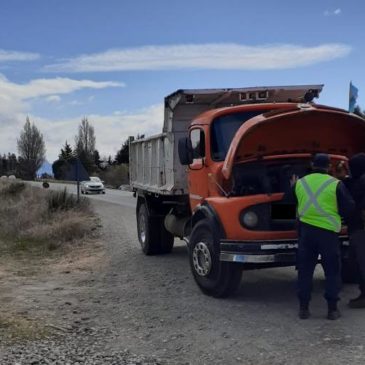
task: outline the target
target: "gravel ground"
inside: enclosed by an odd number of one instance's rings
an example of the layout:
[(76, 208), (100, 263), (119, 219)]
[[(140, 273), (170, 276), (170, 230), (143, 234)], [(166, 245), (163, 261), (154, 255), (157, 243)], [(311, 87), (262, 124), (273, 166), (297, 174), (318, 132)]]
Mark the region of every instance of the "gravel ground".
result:
[(1, 364), (53, 364), (57, 365), (78, 364), (91, 364), (95, 365), (112, 364), (124, 364), (128, 365), (141, 364), (148, 364), (155, 365), (165, 363), (157, 358), (149, 358), (142, 355), (137, 355), (133, 354), (128, 350), (113, 350), (105, 346), (106, 340), (111, 341), (113, 337), (107, 329), (99, 328), (98, 330), (87, 327), (80, 327), (71, 331), (67, 336), (58, 338), (55, 336), (51, 339), (40, 341), (27, 342), (11, 346), (1, 357)]
[(102, 263), (96, 264), (89, 270), (73, 272), (67, 275), (44, 278), (36, 292), (38, 300), (36, 308), (28, 305), (28, 315), (44, 319), (53, 324), (51, 336), (35, 341), (0, 344), (0, 364), (248, 364), (271, 365), (298, 364), (324, 365), (365, 364), (365, 317), (361, 311), (347, 309), (345, 304), (356, 292), (355, 286), (346, 286), (343, 292), (341, 306), (343, 318), (334, 322), (325, 319), (326, 310), (323, 298), (323, 278), (321, 272), (317, 272), (314, 287), (312, 311), (313, 315), (308, 321), (297, 320), (297, 304), (295, 296), (295, 271), (290, 268), (245, 272), (240, 290), (235, 297), (223, 300), (207, 297), (200, 292), (191, 276), (186, 249), (183, 243), (177, 240), (173, 251), (170, 255), (149, 257), (142, 255), (136, 236), (135, 213), (130, 200), (124, 205), (97, 201), (95, 207), (103, 222), (103, 250)]

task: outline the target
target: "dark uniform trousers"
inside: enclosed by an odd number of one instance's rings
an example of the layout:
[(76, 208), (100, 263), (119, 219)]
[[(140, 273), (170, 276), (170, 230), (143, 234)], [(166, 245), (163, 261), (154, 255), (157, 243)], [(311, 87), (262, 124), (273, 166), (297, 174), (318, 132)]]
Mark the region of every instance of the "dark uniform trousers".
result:
[(299, 223), (299, 236), (297, 256), (298, 282), (298, 296), (299, 300), (302, 305), (308, 305), (311, 299), (313, 273), (318, 260), (318, 256), (321, 255), (321, 262), (325, 275), (325, 298), (328, 302), (329, 306), (335, 306), (339, 298), (339, 293), (341, 286), (341, 272), (340, 249), (340, 241), (337, 233), (310, 225), (303, 223)]
[(365, 295), (365, 230), (358, 230), (350, 235), (350, 251), (352, 255), (352, 263), (356, 266), (356, 270), (359, 274), (358, 278), (360, 290), (362, 295)]

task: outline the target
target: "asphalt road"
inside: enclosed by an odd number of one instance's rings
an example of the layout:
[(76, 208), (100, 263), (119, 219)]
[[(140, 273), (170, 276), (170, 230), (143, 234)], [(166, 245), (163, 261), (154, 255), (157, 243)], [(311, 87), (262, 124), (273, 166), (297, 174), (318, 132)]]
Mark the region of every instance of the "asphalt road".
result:
[[(101, 271), (96, 270), (87, 285), (87, 296), (78, 293), (77, 288), (73, 288), (73, 297), (78, 299), (75, 309), (93, 320), (95, 329), (99, 326), (107, 327), (115, 334), (112, 340), (105, 339), (103, 346), (112, 350), (127, 348), (135, 353), (160, 358), (167, 364), (196, 364), (315, 365), (360, 365), (365, 363), (365, 318), (363, 310), (350, 310), (346, 305), (349, 299), (358, 293), (355, 285), (343, 286), (340, 305), (343, 317), (336, 321), (326, 320), (326, 304), (323, 298), (324, 284), (322, 271), (318, 266), (315, 276), (311, 307), (312, 317), (305, 321), (297, 319), (297, 302), (295, 294), (296, 273), (294, 268), (269, 269), (243, 272), (240, 290), (236, 296), (226, 299), (216, 299), (203, 295), (196, 285), (190, 272), (188, 257), (184, 243), (177, 239), (172, 254), (160, 256), (144, 256), (141, 252), (136, 234), (135, 201), (130, 192), (107, 190), (105, 195), (88, 195), (101, 219), (103, 227), (102, 239), (104, 243), (108, 265)], [(50, 183), (53, 189), (65, 187)], [(75, 186), (66, 187), (75, 193)]]
[[(107, 202), (130, 207), (134, 208), (136, 205), (136, 199), (133, 197), (131, 192), (114, 189), (106, 189), (106, 194), (95, 194), (79, 195), (84, 196), (93, 200)], [(77, 194), (77, 188), (76, 184), (57, 183), (51, 182), (49, 184), (49, 189), (54, 190), (62, 190), (66, 188), (69, 193)], [(42, 182), (28, 182), (34, 186), (42, 187)]]

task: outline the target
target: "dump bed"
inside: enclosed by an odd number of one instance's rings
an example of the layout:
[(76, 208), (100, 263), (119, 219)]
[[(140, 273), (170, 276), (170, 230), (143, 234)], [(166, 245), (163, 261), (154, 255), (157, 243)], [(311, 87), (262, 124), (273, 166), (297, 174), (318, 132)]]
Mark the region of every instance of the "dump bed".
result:
[(195, 117), (207, 110), (230, 106), (234, 106), (246, 104), (284, 102), (305, 102), (305, 95), (310, 91), (316, 98), (324, 85), (306, 85), (304, 86), (264, 87), (228, 89), (205, 89), (179, 90), (165, 98), (163, 130), (161, 134), (133, 141), (130, 144), (129, 154), (130, 184), (133, 189), (147, 191), (152, 193), (168, 195), (181, 195), (188, 194), (186, 167), (181, 165), (178, 158), (178, 139), (187, 136), (189, 125)]

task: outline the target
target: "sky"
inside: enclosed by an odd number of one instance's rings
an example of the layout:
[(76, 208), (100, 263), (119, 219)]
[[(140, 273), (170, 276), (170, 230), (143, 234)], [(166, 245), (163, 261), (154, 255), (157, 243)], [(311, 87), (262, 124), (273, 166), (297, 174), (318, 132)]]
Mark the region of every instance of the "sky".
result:
[(312, 84), (325, 84), (319, 103), (347, 109), (350, 80), (359, 89), (358, 104), (365, 110), (365, 48), (364, 44), (365, 18), (365, 2), (358, 0), (309, 0), (302, 2), (295, 1), (199, 0), (0, 0), (0, 153), (17, 153), (17, 141), (27, 116), (41, 131), (45, 140), (47, 161), (55, 161), (66, 140), (73, 146), (78, 127), (83, 117), (87, 117), (95, 129), (96, 146), (101, 156), (114, 156), (128, 136), (140, 134), (151, 135), (161, 132), (163, 121), (163, 98), (178, 89), (215, 88)]

